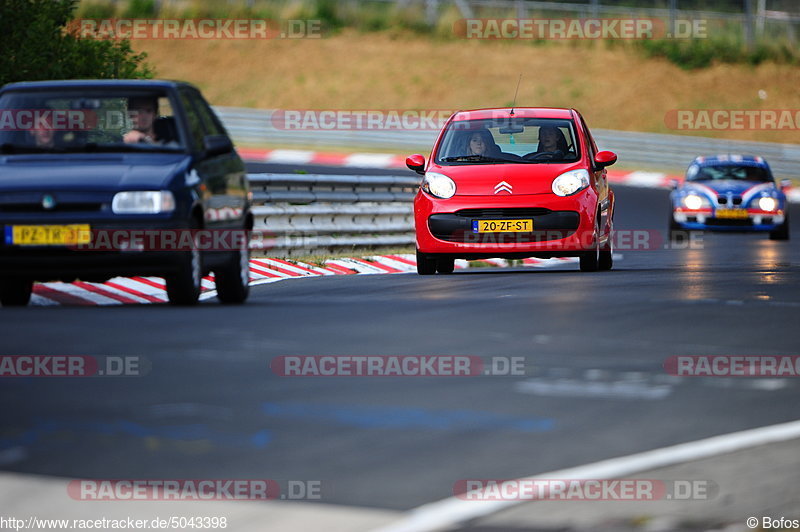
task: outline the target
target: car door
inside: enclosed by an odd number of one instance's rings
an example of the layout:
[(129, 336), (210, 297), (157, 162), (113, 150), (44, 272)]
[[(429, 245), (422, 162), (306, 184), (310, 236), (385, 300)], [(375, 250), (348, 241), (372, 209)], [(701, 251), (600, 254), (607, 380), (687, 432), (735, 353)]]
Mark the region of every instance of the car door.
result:
[[(197, 90), (186, 87), (181, 89), (180, 94), (191, 132), (193, 149), (199, 148), (195, 169), (202, 182), (205, 226), (209, 228), (243, 228), (248, 204), (248, 188), (246, 170), (241, 159), (235, 151), (225, 130), (208, 105)], [(230, 144), (230, 149), (219, 152), (209, 152), (208, 140), (215, 137), (219, 140), (224, 137)]]
[(589, 163), (591, 167), (589, 170), (593, 186), (597, 192), (598, 196), (599, 220), (598, 226), (601, 228), (606, 228), (611, 214), (611, 201), (606, 168), (595, 169), (594, 164), (595, 155), (598, 153), (598, 149), (589, 129), (582, 116), (578, 113), (580, 127), (586, 140), (586, 147)]

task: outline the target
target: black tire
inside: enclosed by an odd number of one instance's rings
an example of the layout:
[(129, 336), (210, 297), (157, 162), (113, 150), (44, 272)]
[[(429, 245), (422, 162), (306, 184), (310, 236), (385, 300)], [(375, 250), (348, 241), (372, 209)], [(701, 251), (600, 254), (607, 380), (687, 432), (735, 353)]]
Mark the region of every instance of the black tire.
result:
[(432, 275), (436, 273), (437, 265), (437, 260), (428, 256), (428, 255), (422, 253), (417, 250), (416, 254), (417, 268), (417, 273), (420, 275)]
[(580, 256), (580, 270), (584, 272), (593, 272), (598, 271), (600, 264), (600, 256), (601, 252), (599, 246), (595, 250), (582, 253)]
[(245, 302), (249, 295), (249, 269), (250, 253), (249, 248), (235, 251), (231, 253), (231, 257), (224, 267), (220, 268), (215, 271), (215, 282), (219, 301), (225, 304), (240, 304)]
[[(168, 298), (170, 304), (175, 305), (189, 306), (197, 304), (201, 290), (204, 271), (201, 252), (195, 244), (192, 250), (182, 251), (175, 252), (181, 255), (178, 270), (165, 278)], [(196, 230), (200, 225), (196, 223), (190, 230)]]
[(33, 280), (10, 278), (12, 279), (0, 279), (0, 303), (3, 307), (22, 306), (28, 306), (31, 297), (33, 285)]
[(789, 220), (787, 215), (784, 221), (779, 228), (769, 233), (769, 239), (772, 240), (782, 241), (786, 241), (790, 239)]
[(454, 263), (454, 259), (450, 258), (440, 258), (436, 260), (436, 269), (438, 273), (443, 274), (453, 274), (455, 266)]
[(598, 263), (598, 269), (601, 271), (607, 271), (613, 269), (613, 247), (611, 242), (611, 238), (609, 235), (609, 239), (605, 247), (600, 251)]

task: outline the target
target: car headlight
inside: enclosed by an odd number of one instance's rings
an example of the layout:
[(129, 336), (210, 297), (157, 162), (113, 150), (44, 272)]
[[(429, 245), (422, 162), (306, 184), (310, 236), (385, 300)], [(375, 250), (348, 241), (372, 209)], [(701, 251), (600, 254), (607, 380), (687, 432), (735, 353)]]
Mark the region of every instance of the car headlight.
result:
[(685, 207), (690, 210), (698, 210), (702, 208), (706, 204), (710, 205), (707, 199), (694, 193), (690, 193), (685, 196), (682, 201)]
[(587, 170), (582, 169), (567, 172), (556, 177), (552, 183), (552, 191), (559, 196), (567, 196), (572, 195), (589, 186), (589, 174)]
[(761, 197), (758, 201), (758, 205), (761, 210), (766, 211), (774, 211), (777, 207), (777, 202), (774, 198), (770, 197)]
[(426, 172), (421, 185), (422, 190), (438, 198), (447, 199), (451, 198), (456, 193), (456, 186), (454, 181), (446, 175), (434, 172)]
[(171, 191), (123, 191), (115, 194), (112, 201), (112, 211), (116, 214), (155, 214), (169, 212), (175, 210), (175, 200)]

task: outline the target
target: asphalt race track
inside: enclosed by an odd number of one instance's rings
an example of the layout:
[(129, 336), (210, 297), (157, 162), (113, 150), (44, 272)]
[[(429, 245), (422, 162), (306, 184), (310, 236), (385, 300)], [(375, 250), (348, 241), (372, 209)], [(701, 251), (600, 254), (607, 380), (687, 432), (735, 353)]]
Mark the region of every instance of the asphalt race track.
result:
[[(675, 355), (797, 355), (800, 338), (800, 224), (794, 223), (792, 242), (772, 242), (765, 235), (707, 234), (691, 249), (666, 249), (656, 237), (648, 250), (617, 250), (622, 256), (611, 272), (581, 273), (573, 263), (557, 269), (472, 269), (447, 276), (387, 275), (348, 275), (290, 280), (255, 287), (245, 307), (228, 307), (211, 300), (189, 309), (158, 305), (99, 307), (34, 307), (0, 310), (1, 355), (140, 356), (152, 367), (142, 377), (3, 379), (0, 389), (0, 466), (3, 470), (78, 478), (260, 478), (321, 481), (323, 502), (404, 510), (450, 496), (458, 479), (515, 478), (706, 437), (796, 419), (800, 392), (797, 379), (673, 378), (664, 371), (664, 360)], [(268, 365), (276, 355), (462, 355), (524, 357), (527, 375), (432, 378), (296, 378), (276, 376)], [(653, 230), (663, 238), (668, 212), (667, 191), (617, 187), (616, 230)], [(295, 167), (251, 164), (251, 171), (284, 171)], [(341, 173), (349, 170), (303, 167), (309, 172)], [(800, 222), (800, 209), (794, 206), (791, 219)], [(398, 172), (349, 169), (364, 174)]]

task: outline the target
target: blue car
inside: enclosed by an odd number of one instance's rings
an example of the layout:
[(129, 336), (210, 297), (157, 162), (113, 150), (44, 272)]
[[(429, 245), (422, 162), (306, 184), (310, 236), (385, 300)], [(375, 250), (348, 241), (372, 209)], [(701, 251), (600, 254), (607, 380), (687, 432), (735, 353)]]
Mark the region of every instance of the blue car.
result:
[(789, 227), (787, 201), (784, 191), (792, 183), (787, 180), (777, 185), (767, 162), (760, 156), (721, 155), (712, 157), (697, 157), (688, 168), (683, 184), (673, 183), (674, 189), (670, 195), (672, 207), (669, 222), (670, 236), (675, 239), (680, 232), (695, 230), (753, 232), (768, 232), (771, 240), (789, 240)]
[(165, 278), (168, 298), (171, 304), (190, 305), (198, 301), (203, 277), (213, 271), (218, 297), (224, 303), (243, 303), (249, 295), (249, 249), (247, 236), (253, 225), (246, 169), (221, 122), (197, 89), (188, 83), (152, 80), (83, 80), (16, 83), (0, 88), (0, 302), (3, 306), (28, 305), (34, 281), (104, 281), (116, 276), (153, 276)]

